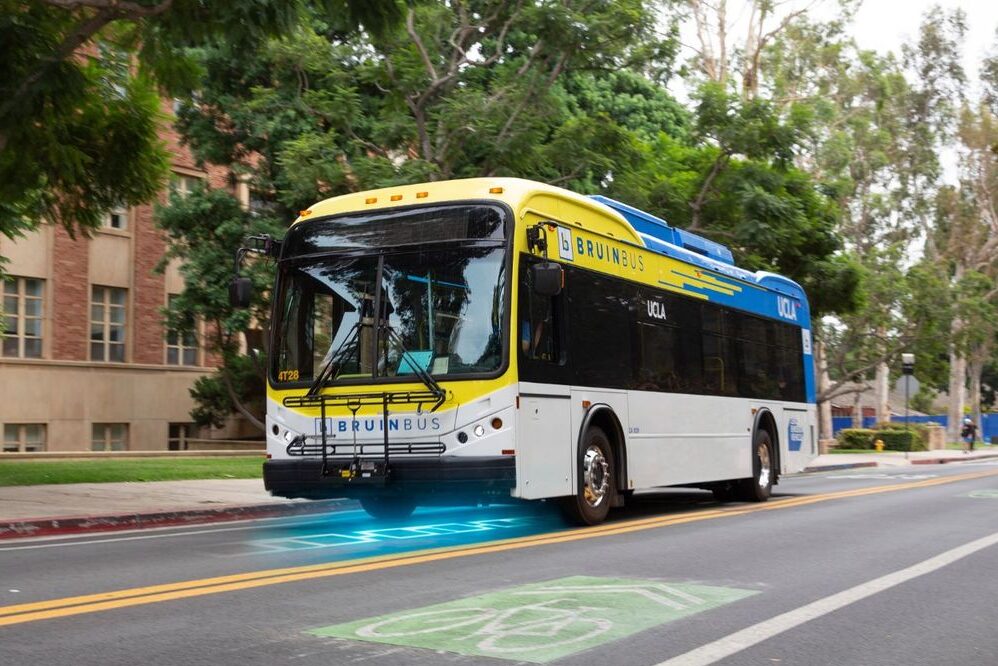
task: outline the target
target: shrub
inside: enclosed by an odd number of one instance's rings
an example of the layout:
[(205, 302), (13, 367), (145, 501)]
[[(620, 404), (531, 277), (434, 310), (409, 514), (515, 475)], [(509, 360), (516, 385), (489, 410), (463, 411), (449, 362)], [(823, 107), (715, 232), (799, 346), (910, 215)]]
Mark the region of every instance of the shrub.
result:
[(877, 432), (875, 436), (883, 441), (886, 450), (901, 451), (922, 451), (926, 450), (926, 445), (915, 430), (901, 430), (893, 429), (885, 429)]
[(839, 432), (837, 439), (837, 447), (847, 449), (872, 449), (876, 431), (869, 429), (844, 429)]
[(891, 437), (890, 433), (897, 432), (905, 432), (909, 431), (914, 434), (914, 448), (906, 449), (893, 449), (888, 444), (888, 439), (881, 436), (885, 443), (885, 448), (892, 450), (927, 450), (929, 436), (928, 433), (928, 428), (927, 424), (917, 423), (906, 424), (902, 422), (885, 422), (876, 424), (875, 429), (881, 433)]

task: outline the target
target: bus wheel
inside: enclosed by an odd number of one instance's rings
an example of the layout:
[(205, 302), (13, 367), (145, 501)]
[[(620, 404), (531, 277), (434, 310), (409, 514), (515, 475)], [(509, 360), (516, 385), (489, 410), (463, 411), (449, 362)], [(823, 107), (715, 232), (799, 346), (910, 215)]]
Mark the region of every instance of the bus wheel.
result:
[(753, 446), (753, 477), (741, 480), (738, 484), (738, 498), (743, 501), (754, 502), (764, 502), (770, 497), (774, 477), (773, 466), (774, 460), (772, 439), (769, 433), (762, 429), (758, 429), (755, 435)]
[(579, 452), (578, 489), (574, 496), (563, 498), (561, 507), (570, 521), (583, 525), (595, 525), (605, 521), (616, 492), (614, 463), (610, 443), (603, 430), (597, 427), (587, 429)]
[(360, 503), (364, 510), (372, 517), (383, 520), (399, 520), (407, 518), (411, 515), (416, 507), (415, 503), (410, 497), (393, 495), (380, 495), (360, 498)]

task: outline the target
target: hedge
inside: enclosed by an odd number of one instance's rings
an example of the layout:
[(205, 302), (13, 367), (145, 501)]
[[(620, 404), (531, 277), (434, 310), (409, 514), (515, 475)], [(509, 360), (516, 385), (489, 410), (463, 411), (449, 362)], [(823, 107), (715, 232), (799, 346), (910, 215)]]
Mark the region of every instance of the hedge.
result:
[(901, 451), (923, 451), (927, 449), (925, 442), (920, 438), (915, 430), (910, 430), (884, 429), (876, 433), (876, 437), (882, 440), (886, 450)]
[(904, 432), (909, 431), (915, 434), (915, 448), (905, 448), (895, 449), (888, 445), (888, 440), (881, 436), (885, 443), (885, 448), (892, 450), (927, 450), (928, 440), (928, 427), (926, 424), (916, 423), (906, 424), (902, 422), (886, 422), (884, 423), (878, 423), (874, 428), (882, 433), (886, 431), (891, 432)]
[(873, 449), (875, 437), (877, 431), (869, 429), (844, 429), (839, 432), (838, 437), (837, 447), (847, 449)]
[(878, 439), (883, 441), (885, 450), (900, 451), (922, 451), (927, 450), (927, 430), (925, 426), (917, 427), (913, 424), (911, 430), (905, 429), (903, 424), (882, 424), (883, 427), (876, 429), (844, 429), (839, 432), (837, 438), (837, 448), (852, 449), (873, 450)]

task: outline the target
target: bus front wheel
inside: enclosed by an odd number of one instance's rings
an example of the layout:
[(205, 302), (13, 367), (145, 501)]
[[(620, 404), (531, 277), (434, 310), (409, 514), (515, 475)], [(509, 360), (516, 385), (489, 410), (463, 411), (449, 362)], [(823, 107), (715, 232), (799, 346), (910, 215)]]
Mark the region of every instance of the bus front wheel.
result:
[(614, 460), (609, 440), (603, 430), (597, 427), (591, 427), (587, 431), (580, 446), (578, 464), (578, 475), (579, 481), (576, 494), (562, 499), (562, 509), (570, 521), (581, 525), (597, 525), (605, 520), (616, 493)]
[(773, 443), (770, 435), (766, 430), (758, 429), (755, 435), (753, 443), (752, 461), (753, 465), (753, 477), (738, 482), (738, 499), (749, 502), (764, 502), (770, 498), (774, 475), (774, 466)]
[(382, 520), (401, 520), (409, 517), (416, 508), (415, 502), (410, 498), (404, 496), (386, 495), (380, 495), (360, 498), (360, 503), (363, 509), (374, 518)]

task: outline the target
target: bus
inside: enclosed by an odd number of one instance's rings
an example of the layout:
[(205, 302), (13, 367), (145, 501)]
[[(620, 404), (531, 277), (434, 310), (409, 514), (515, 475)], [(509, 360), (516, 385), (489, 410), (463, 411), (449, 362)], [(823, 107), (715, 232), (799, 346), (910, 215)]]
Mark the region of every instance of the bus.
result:
[[(816, 454), (815, 387), (808, 301), (801, 287), (785, 276), (736, 268), (728, 248), (617, 201), (514, 178), (481, 178), (400, 186), (333, 197), (304, 210), (281, 241), (262, 237), (249, 249), (276, 259), (269, 353), (264, 484), (273, 495), (291, 498), (356, 498), (373, 517), (405, 518), (419, 505), (448, 501), (484, 503), (518, 500), (554, 500), (579, 524), (597, 524), (636, 491), (673, 486), (709, 489), (720, 500), (765, 501), (782, 475), (802, 470)], [(236, 276), (230, 289), (235, 303), (249, 300), (248, 279)]]

